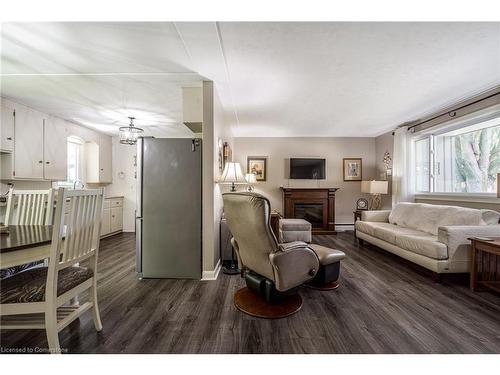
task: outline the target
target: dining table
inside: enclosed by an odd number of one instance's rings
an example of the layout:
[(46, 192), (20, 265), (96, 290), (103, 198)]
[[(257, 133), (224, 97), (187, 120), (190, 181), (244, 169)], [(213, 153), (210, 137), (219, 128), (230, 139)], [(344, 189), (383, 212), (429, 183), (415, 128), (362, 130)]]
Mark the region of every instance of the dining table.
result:
[(53, 225), (9, 225), (6, 229), (0, 236), (0, 269), (4, 269), (37, 261), (43, 260), (49, 257), (50, 253)]

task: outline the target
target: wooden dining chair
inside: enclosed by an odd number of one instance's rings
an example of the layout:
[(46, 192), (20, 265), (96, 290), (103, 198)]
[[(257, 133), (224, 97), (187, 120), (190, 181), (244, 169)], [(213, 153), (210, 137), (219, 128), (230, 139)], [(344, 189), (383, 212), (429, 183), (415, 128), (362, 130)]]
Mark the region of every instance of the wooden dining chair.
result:
[[(61, 188), (58, 193), (48, 267), (36, 268), (22, 272), (3, 280), (0, 292), (0, 329), (45, 329), (50, 352), (61, 353), (58, 332), (88, 310), (92, 310), (95, 329), (101, 332), (102, 326), (98, 307), (97, 292), (97, 263), (103, 202), (103, 189), (87, 190), (69, 190)], [(88, 289), (88, 302), (68, 306), (69, 301)], [(86, 262), (87, 268), (78, 265)]]
[(53, 217), (53, 189), (43, 190), (18, 190), (11, 188), (9, 191), (5, 219), (5, 225), (51, 225)]

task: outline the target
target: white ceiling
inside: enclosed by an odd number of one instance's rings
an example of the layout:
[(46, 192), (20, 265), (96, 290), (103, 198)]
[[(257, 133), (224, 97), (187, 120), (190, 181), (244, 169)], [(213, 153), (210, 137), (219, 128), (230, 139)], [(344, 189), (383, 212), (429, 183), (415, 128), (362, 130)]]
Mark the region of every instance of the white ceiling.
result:
[(500, 84), (500, 23), (241, 23), (163, 23), (10, 23), (2, 25), (2, 95), (81, 123), (109, 130), (126, 122), (127, 115), (134, 114), (142, 126), (150, 126), (150, 132), (167, 136), (182, 136), (186, 131), (182, 123), (181, 87), (198, 85), (203, 78), (213, 80), (235, 136), (375, 136), (465, 97)]

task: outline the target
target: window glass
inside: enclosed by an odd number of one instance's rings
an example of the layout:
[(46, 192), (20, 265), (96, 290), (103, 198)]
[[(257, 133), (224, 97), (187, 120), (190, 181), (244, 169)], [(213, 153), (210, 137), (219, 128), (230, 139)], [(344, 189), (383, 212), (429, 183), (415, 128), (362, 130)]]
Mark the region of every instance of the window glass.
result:
[(82, 142), (79, 138), (75, 137), (68, 137), (67, 142), (67, 180), (58, 182), (58, 185), (62, 186), (67, 185), (73, 186), (76, 181), (81, 181), (82, 177), (81, 175), (82, 167)]
[(496, 193), (496, 177), (500, 170), (500, 125), (497, 125), (477, 130), (472, 130), (465, 128), (458, 132), (456, 131), (435, 136), (436, 147), (435, 152), (436, 159), (435, 170), (435, 192), (464, 193)]

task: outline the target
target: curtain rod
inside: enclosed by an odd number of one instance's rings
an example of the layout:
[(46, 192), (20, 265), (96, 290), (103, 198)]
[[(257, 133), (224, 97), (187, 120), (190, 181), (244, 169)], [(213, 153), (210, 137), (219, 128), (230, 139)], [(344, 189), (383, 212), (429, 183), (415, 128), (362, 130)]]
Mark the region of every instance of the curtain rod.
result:
[(485, 91), (468, 99), (459, 102), (442, 110), (438, 111), (433, 114), (428, 116), (428, 118), (424, 117), (425, 118), (419, 120), (411, 121), (402, 124), (397, 128), (410, 125), (407, 129), (410, 130), (423, 125), (432, 121), (448, 113), (451, 119), (455, 117), (457, 111), (489, 99), (498, 95), (500, 96), (500, 85), (493, 88)]

